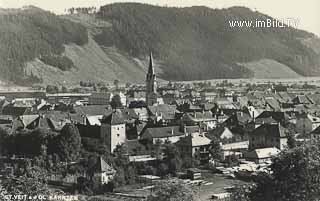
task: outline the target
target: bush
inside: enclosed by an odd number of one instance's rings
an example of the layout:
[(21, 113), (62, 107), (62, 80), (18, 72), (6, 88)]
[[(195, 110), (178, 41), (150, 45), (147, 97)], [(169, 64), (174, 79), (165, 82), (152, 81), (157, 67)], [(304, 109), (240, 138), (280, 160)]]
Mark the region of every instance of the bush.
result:
[(65, 56), (53, 55), (46, 55), (48, 56), (43, 56), (39, 59), (42, 61), (46, 64), (52, 66), (56, 67), (63, 71), (67, 71), (74, 67), (74, 63), (69, 58)]

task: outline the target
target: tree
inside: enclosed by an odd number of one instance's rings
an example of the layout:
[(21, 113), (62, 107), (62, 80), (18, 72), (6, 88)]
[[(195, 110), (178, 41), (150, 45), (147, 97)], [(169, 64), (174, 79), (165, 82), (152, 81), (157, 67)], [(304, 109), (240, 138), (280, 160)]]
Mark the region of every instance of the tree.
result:
[(275, 158), (271, 167), (273, 179), (273, 186), (272, 184), (274, 190), (273, 194), (275, 199), (273, 200), (278, 200), (282, 201), (291, 200), (310, 201), (315, 199), (315, 195), (319, 195), (320, 191), (320, 157), (319, 159), (320, 152), (319, 145), (317, 141), (312, 141), (311, 143), (307, 143), (289, 150), (282, 152), (279, 157)]
[(216, 137), (213, 137), (213, 138), (210, 145), (209, 151), (212, 158), (212, 159), (217, 160), (222, 160), (223, 158), (223, 151), (220, 143), (220, 139)]
[(291, 149), (296, 147), (297, 145), (296, 139), (294, 135), (292, 134), (291, 133), (288, 137), (288, 142), (287, 140), (288, 148), (290, 148)]
[(162, 181), (158, 184), (155, 187), (155, 193), (147, 198), (147, 201), (166, 201), (170, 200), (179, 201), (195, 201), (196, 199), (196, 194), (197, 194), (192, 188), (192, 187), (186, 184), (179, 180), (170, 180), (166, 181)]
[(182, 165), (181, 155), (179, 151), (175, 145), (170, 143), (165, 143), (164, 146), (164, 153), (165, 157), (166, 157), (164, 161), (165, 161), (168, 167), (168, 170), (170, 174), (176, 175), (176, 172), (180, 170)]
[(110, 104), (113, 109), (122, 108), (123, 106), (121, 102), (121, 98), (120, 95), (116, 94), (118, 95), (115, 95), (113, 96), (111, 101)]
[[(0, 186), (0, 199), (1, 197), (2, 192), (6, 192), (6, 195), (28, 195), (27, 199), (32, 201), (35, 200), (39, 200), (37, 199), (30, 199), (29, 196), (37, 196), (41, 195), (47, 197), (50, 195), (54, 194), (54, 192), (48, 188), (45, 177), (46, 174), (41, 168), (33, 166), (35, 167), (27, 167), (27, 171), (25, 174), (18, 176), (10, 176), (3, 178), (2, 183), (1, 181), (2, 188), (2, 190)], [(64, 194), (62, 193), (60, 192), (60, 194)]]
[(57, 86), (51, 85), (47, 85), (46, 90), (47, 93), (52, 93), (52, 94), (60, 92), (59, 91), (59, 90)]
[(80, 151), (81, 143), (81, 138), (78, 130), (76, 126), (72, 124), (66, 124), (62, 129), (60, 134), (57, 138), (56, 145), (56, 151), (62, 161), (74, 161), (78, 159)]
[(233, 189), (232, 189), (230, 197), (230, 201), (250, 201), (252, 200), (250, 196), (252, 191), (251, 187), (248, 185), (241, 185), (237, 186)]
[(313, 201), (317, 200), (320, 193), (320, 160), (319, 156), (320, 152), (319, 141), (311, 141), (291, 149), (285, 150), (277, 157), (273, 159), (273, 163), (270, 167), (270, 171), (272, 174), (263, 173), (258, 175), (255, 181), (255, 188), (238, 190), (233, 193), (234, 200), (247, 201), (247, 200), (254, 201), (289, 201), (293, 200), (306, 201)]

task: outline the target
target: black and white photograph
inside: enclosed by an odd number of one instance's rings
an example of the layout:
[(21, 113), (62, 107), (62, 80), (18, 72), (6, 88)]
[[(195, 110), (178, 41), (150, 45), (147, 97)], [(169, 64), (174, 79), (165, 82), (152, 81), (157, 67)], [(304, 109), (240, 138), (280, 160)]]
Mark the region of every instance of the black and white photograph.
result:
[(0, 0), (0, 201), (320, 201), (320, 0), (294, 1), (290, 0)]

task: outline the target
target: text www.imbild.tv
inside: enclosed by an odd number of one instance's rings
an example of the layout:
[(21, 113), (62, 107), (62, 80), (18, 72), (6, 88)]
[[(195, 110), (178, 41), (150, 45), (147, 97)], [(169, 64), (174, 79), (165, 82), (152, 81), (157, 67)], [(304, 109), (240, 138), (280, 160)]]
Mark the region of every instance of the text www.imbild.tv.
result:
[(281, 19), (279, 20), (273, 19), (267, 18), (269, 19), (265, 19), (245, 20), (229, 20), (228, 22), (230, 27), (233, 28), (285, 28), (287, 27), (298, 28), (299, 23), (299, 19), (291, 18)]

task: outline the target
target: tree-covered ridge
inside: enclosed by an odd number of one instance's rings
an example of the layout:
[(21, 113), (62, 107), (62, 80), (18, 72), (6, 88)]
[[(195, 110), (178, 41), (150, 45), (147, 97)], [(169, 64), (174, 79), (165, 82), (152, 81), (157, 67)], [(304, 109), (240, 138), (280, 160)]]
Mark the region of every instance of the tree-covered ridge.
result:
[[(13, 81), (20, 81), (25, 77), (24, 72), (24, 66), (25, 62), (31, 61), (36, 58), (43, 58), (42, 61), (46, 62), (50, 56), (50, 64), (54, 63), (58, 63), (57, 67), (61, 69), (68, 69), (70, 65), (71, 60), (67, 58), (61, 57), (64, 51), (64, 44), (73, 43), (80, 45), (82, 45), (88, 42), (88, 34), (86, 28), (81, 25), (59, 17), (53, 14), (34, 7), (28, 7), (28, 8), (12, 10), (6, 10), (0, 13), (0, 70), (1, 78)], [(51, 61), (55, 58), (59, 58), (57, 62)], [(65, 62), (68, 66), (68, 67), (62, 66)]]
[(311, 49), (301, 43), (301, 38), (313, 37), (313, 34), (291, 28), (230, 28), (228, 20), (252, 20), (259, 19), (264, 20), (270, 17), (243, 7), (234, 7), (229, 9), (215, 10), (204, 7), (174, 8), (160, 7), (135, 3), (118, 3), (104, 6), (100, 10), (99, 17), (112, 23), (112, 28), (105, 28), (101, 34), (97, 35), (94, 39), (102, 46), (115, 46), (134, 57), (142, 57), (152, 50), (156, 58), (164, 62), (164, 79), (184, 80), (218, 78), (251, 77), (253, 72), (245, 68), (238, 66), (237, 62), (248, 62), (265, 58), (273, 59), (288, 66), (298, 73), (307, 76), (313, 76), (320, 73), (317, 69), (320, 65), (319, 56)]

